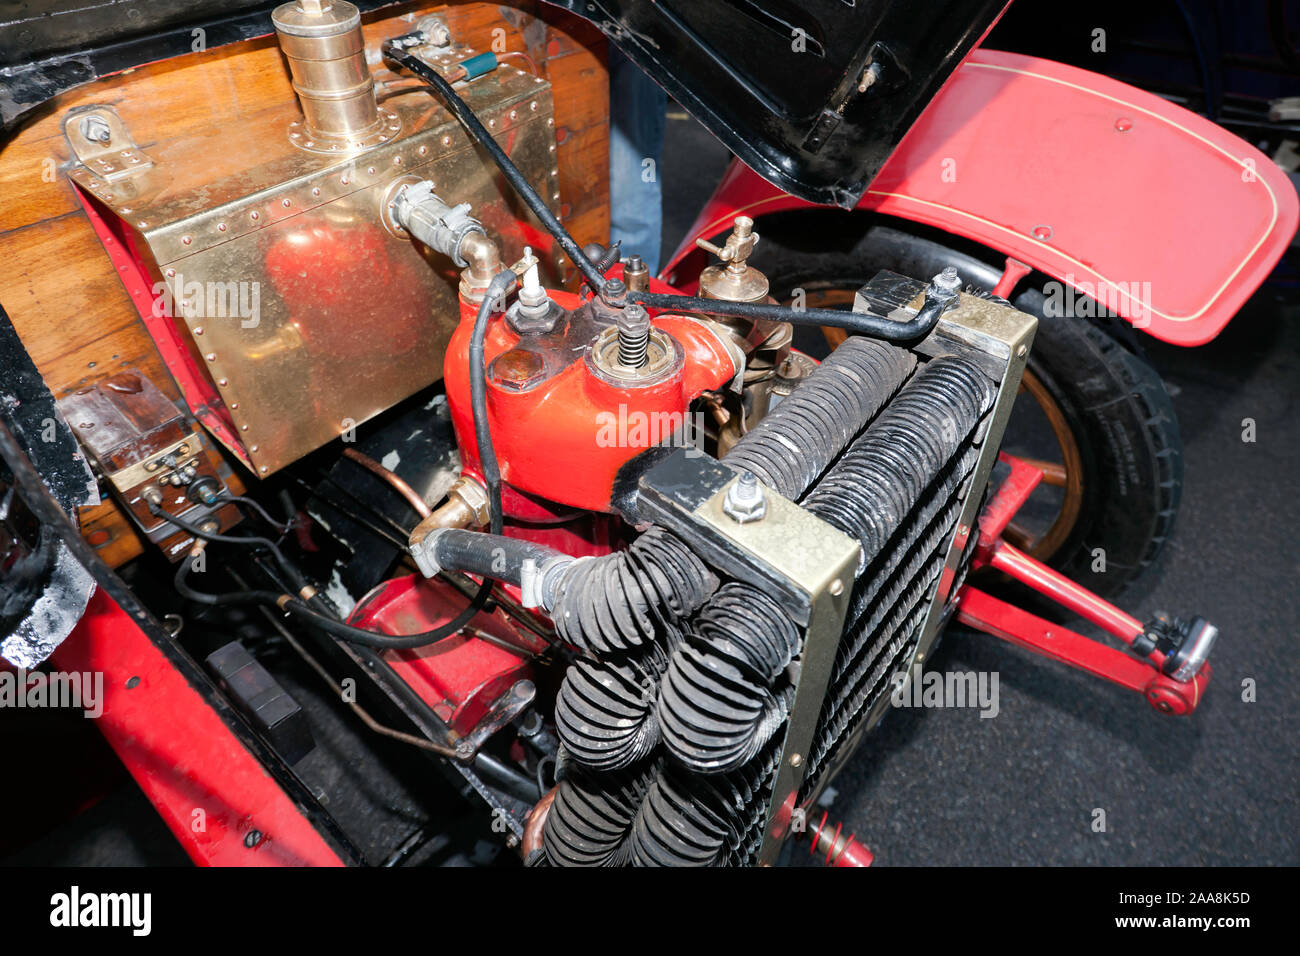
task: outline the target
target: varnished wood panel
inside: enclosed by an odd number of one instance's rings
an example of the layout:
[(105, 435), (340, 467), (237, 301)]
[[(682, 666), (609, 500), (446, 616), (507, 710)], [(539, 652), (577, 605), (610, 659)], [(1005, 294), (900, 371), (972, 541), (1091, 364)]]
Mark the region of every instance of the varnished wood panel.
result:
[[(293, 98), (288, 72), (273, 36), (144, 66), (70, 91), (45, 106), (0, 149), (0, 300), (56, 398), (128, 366), (142, 370), (172, 399), (180, 397), (120, 280), (80, 207), (66, 175), (71, 157), (60, 128), (61, 116), (74, 107), (92, 104), (112, 105), (142, 148), (200, 128), (222, 128), (237, 137), (241, 118)], [(441, 11), (457, 40), (476, 48), (528, 52), (554, 89), (563, 220), (581, 243), (608, 239), (608, 92), (604, 39), (589, 24), (542, 4), (523, 0), (511, 5), (491, 3), (415, 4), (371, 14), (364, 25), (368, 47), (410, 30), (416, 16)], [(143, 545), (111, 502), (82, 512), (83, 530), (110, 564), (118, 565), (138, 554)]]

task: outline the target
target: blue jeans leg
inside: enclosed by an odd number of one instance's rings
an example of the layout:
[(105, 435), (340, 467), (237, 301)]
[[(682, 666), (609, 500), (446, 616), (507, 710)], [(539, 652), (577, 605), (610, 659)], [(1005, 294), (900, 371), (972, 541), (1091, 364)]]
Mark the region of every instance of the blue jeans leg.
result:
[(658, 273), (661, 250), (662, 215), (660, 173), (665, 126), (666, 94), (618, 49), (610, 48), (610, 169), (611, 241), (621, 241), (621, 255), (640, 254), (652, 274)]

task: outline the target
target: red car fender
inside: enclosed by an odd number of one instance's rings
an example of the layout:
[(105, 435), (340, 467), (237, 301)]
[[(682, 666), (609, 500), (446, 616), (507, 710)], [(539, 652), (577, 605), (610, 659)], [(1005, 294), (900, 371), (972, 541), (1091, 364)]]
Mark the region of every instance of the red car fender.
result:
[[(858, 207), (937, 227), (1005, 253), (1061, 281), (1061, 306), (1069, 308), (1070, 287), (1106, 306), (1160, 340), (1190, 347), (1213, 339), (1268, 274), (1293, 237), (1300, 214), (1295, 186), (1267, 156), (1207, 119), (1136, 88), (1087, 71), (1035, 57), (978, 49), (966, 60), (912, 128), (865, 193)], [(775, 188), (736, 161), (662, 272), (673, 284), (689, 287), (706, 261), (693, 242), (725, 232), (733, 219), (813, 206)]]

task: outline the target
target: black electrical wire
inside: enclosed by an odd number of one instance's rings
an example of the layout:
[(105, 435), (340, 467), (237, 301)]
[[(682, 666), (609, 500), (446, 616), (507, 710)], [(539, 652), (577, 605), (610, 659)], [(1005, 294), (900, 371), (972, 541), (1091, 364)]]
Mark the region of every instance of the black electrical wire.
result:
[(268, 538), (260, 536), (237, 536), (205, 531), (194, 524), (168, 512), (152, 501), (146, 501), (146, 507), (154, 516), (170, 523), (196, 538), (209, 542), (262, 547), (270, 551), (275, 560), (296, 588), (301, 589), (307, 585), (306, 579), (287, 558), (275, 542)]
[[(262, 537), (239, 537), (206, 532), (166, 512), (152, 502), (147, 502), (150, 512), (205, 541), (267, 547), (301, 596), (278, 595), (267, 592), (254, 592), (262, 603), (271, 603), (325, 632), (349, 642), (384, 649), (415, 648), (435, 643), (458, 632), (486, 605), (493, 587), (493, 578), (484, 576), (475, 596), (455, 618), (437, 628), (409, 635), (386, 635), (349, 625), (329, 615), (323, 601), (308, 590), (305, 577), (286, 558), (274, 542)], [(507, 270), (493, 276), (479, 308), (472, 333), (469, 352), (471, 401), (481, 467), (489, 496), (490, 527), (493, 534), (500, 534), (502, 529), (501, 477), (488, 423), (486, 391), (485, 335), (493, 304), (501, 299), (515, 280), (514, 274)], [(202, 603), (219, 603), (216, 596), (193, 591), (185, 583), (185, 562), (175, 578), (179, 590), (183, 588)]]
[[(927, 335), (956, 296), (927, 295), (925, 304), (915, 317), (905, 322), (865, 313), (826, 309), (796, 309), (763, 303), (735, 303), (723, 300), (626, 290), (606, 301), (615, 306), (636, 303), (661, 310), (709, 313), (793, 324), (839, 327), (853, 333), (892, 342), (909, 342)], [(596, 293), (604, 296), (607, 290), (605, 277), (547, 206), (541, 197), (447, 80), (434, 69), (403, 48), (414, 35), (386, 40), (382, 47), (384, 58), (403, 67), (423, 81), (498, 166), (506, 180), (538, 218)]]
[(475, 435), (481, 469), (489, 496), (490, 532), (498, 535), (502, 533), (503, 518), (501, 496), (501, 479), (499, 463), (495, 453), (488, 417), (486, 376), (485, 335), (493, 304), (504, 296), (517, 277), (509, 270), (504, 270), (493, 277), (479, 306), (472, 331), (468, 352), (471, 402)]
[[(493, 304), (501, 299), (515, 280), (514, 273), (506, 270), (493, 277), (480, 304), (472, 331), (469, 353), (471, 403), (481, 468), (488, 493), (491, 533), (500, 535), (503, 524), (500, 471), (491, 436), (487, 413), (485, 347), (485, 335)], [(493, 578), (484, 576), (474, 598), (455, 618), (438, 628), (417, 634), (397, 636), (384, 635), (351, 626), (315, 611), (297, 597), (283, 602), (284, 610), (343, 640), (381, 648), (412, 648), (434, 643), (461, 630), (486, 604), (493, 587)]]
[[(0, 411), (0, 461), (7, 465), (17, 486), (16, 490), (37, 520), (58, 537), (95, 580), (96, 584), (144, 633), (149, 640), (217, 713), (223, 724), (254, 756), (278, 785), (305, 809), (312, 823), (329, 841), (330, 845), (349, 859), (360, 862), (365, 858), (343, 832), (334, 819), (305, 788), (280, 755), (216, 690), (207, 674), (181, 649), (130, 587), (83, 538), (81, 531), (49, 490), (23, 445), (14, 434), (6, 415)], [(0, 307), (0, 321), (7, 321), (7, 316)]]
[(215, 595), (194, 591), (185, 582), (188, 561), (183, 561), (174, 581), (181, 595), (201, 603), (214, 604), (262, 603), (280, 607), (285, 611), (324, 631), (349, 642), (384, 649), (400, 649), (420, 647), (437, 642), (457, 632), (485, 607), (492, 588), (492, 579), (485, 578), (478, 592), (464, 610), (449, 622), (431, 630), (408, 635), (387, 635), (348, 625), (329, 615), (328, 608), (317, 594), (307, 598), (301, 595), (312, 594), (305, 577), (269, 539), (253, 536), (243, 537), (206, 532), (148, 502), (150, 512), (171, 523), (197, 538), (211, 542), (264, 547), (272, 553), (276, 564), (284, 573), (300, 596), (270, 592), (251, 592), (257, 600), (243, 600), (249, 592), (227, 595)]
[(258, 514), (270, 525), (282, 534), (288, 532), (292, 526), (292, 522), (282, 522), (274, 519), (260, 503), (248, 497), (234, 494), (227, 491), (218, 498), (219, 502), (231, 502), (246, 509), (250, 509)]
[(197, 603), (213, 606), (226, 606), (264, 604), (275, 605), (283, 595), (278, 592), (249, 590), (217, 594), (197, 591), (188, 585), (187, 580), (193, 561), (187, 556), (179, 563), (173, 582), (175, 590), (183, 597)]
[(510, 184), (534, 213), (595, 290), (603, 289), (604, 281), (600, 272), (519, 170), (473, 112), (442, 75), (413, 55), (401, 49), (401, 42), (407, 37), (398, 37), (384, 42), (382, 49), (384, 57), (392, 62), (404, 67), (427, 84), (470, 134), (489, 154)]

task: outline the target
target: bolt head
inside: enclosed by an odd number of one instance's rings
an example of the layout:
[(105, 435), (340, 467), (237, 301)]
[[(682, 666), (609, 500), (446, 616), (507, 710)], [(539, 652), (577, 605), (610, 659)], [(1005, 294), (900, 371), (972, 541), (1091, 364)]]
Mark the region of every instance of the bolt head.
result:
[(523, 391), (541, 382), (545, 377), (545, 368), (541, 356), (532, 350), (516, 348), (501, 354), (490, 365), (489, 373), (492, 380), (504, 388), (516, 391)]
[(746, 471), (729, 487), (723, 501), (723, 512), (737, 522), (742, 524), (761, 520), (766, 515), (766, 502), (763, 489), (752, 472)]
[(958, 294), (961, 290), (961, 279), (955, 267), (948, 266), (931, 280), (931, 287), (934, 291), (950, 296)]
[(95, 115), (83, 119), (80, 128), (83, 137), (89, 141), (99, 143), (108, 143), (111, 139), (111, 129), (107, 123), (102, 117)]

